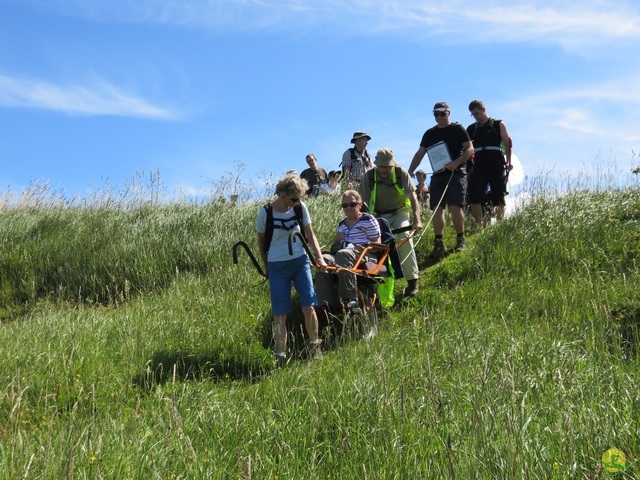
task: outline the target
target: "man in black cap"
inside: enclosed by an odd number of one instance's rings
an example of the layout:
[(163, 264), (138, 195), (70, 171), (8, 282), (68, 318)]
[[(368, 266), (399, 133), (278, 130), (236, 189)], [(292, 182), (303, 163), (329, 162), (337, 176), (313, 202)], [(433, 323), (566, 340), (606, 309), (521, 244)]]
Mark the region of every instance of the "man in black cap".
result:
[(433, 219), (433, 224), (435, 237), (434, 248), (428, 257), (438, 259), (447, 254), (447, 249), (443, 242), (443, 236), (445, 225), (444, 205), (448, 205), (454, 227), (457, 233), (456, 252), (465, 249), (464, 224), (464, 210), (467, 181), (466, 163), (472, 156), (474, 152), (472, 143), (466, 130), (462, 125), (450, 121), (450, 110), (447, 102), (439, 102), (434, 105), (433, 112), (437, 124), (424, 133), (418, 150), (414, 156), (409, 169), (411, 176), (429, 150), (435, 159), (436, 153), (440, 159), (445, 158), (442, 168), (432, 174), (429, 187), (430, 197), (430, 208), (435, 211)]
[(368, 142), (372, 138), (363, 131), (358, 131), (353, 134), (351, 142), (355, 146), (346, 150), (343, 155), (341, 164), (343, 171), (343, 181), (345, 182), (344, 189), (352, 188), (357, 190), (362, 176), (365, 172), (373, 167), (370, 155), (366, 149)]

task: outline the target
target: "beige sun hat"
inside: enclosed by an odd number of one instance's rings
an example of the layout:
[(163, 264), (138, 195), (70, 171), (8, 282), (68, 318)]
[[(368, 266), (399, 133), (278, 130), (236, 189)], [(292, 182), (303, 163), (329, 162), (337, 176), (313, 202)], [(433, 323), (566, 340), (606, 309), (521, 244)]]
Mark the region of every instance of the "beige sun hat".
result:
[(392, 166), (396, 165), (396, 162), (394, 158), (394, 151), (390, 148), (383, 148), (378, 151), (375, 158), (374, 164), (379, 167)]

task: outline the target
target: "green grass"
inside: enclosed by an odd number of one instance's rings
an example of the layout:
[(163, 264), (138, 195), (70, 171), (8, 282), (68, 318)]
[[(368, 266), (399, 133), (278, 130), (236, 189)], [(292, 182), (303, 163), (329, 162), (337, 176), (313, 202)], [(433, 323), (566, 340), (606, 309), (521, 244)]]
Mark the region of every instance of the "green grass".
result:
[[(468, 239), (468, 250), (423, 267), (418, 297), (396, 306), (382, 317), (379, 335), (367, 342), (352, 341), (329, 348), (321, 362), (295, 361), (281, 371), (273, 372), (268, 289), (241, 251), (238, 266), (231, 263), (231, 246), (242, 239), (255, 251), (254, 221), (259, 204), (142, 206), (138, 208), (16, 208), (0, 211), (0, 299), (2, 355), (0, 359), (0, 478), (245, 479), (519, 479), (610, 478), (601, 466), (601, 455), (612, 446), (625, 452), (630, 467), (616, 478), (640, 478), (640, 465), (634, 464), (640, 451), (640, 362), (637, 354), (640, 319), (640, 199), (637, 188), (591, 193), (579, 190), (554, 199), (541, 195), (514, 215)], [(341, 213), (335, 198), (309, 202), (320, 243), (328, 243)], [(430, 227), (418, 243), (419, 258), (424, 260), (433, 243)], [(296, 350), (301, 346), (300, 313), (289, 316)], [(445, 240), (449, 246), (455, 242), (449, 222)]]

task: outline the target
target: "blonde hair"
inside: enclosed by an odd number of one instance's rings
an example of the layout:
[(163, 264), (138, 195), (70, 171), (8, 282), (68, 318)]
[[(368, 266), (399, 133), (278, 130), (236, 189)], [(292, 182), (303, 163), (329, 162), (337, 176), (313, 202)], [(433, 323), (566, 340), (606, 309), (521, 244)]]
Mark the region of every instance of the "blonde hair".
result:
[(343, 193), (343, 198), (347, 196), (351, 196), (355, 197), (358, 202), (361, 203), (362, 203), (362, 197), (360, 193), (358, 191), (354, 190), (348, 190)]
[(281, 196), (295, 196), (299, 197), (305, 194), (308, 189), (308, 185), (307, 181), (301, 178), (297, 175), (292, 174), (288, 174), (281, 178), (278, 182), (276, 186), (276, 195)]

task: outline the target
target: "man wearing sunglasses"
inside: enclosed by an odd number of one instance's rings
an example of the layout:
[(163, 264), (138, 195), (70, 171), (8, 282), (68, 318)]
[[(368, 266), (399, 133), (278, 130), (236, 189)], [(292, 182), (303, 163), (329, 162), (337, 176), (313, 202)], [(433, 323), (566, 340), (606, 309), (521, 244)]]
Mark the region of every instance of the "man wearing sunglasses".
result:
[(471, 140), (466, 130), (461, 124), (452, 122), (449, 117), (450, 111), (448, 104), (443, 101), (435, 104), (433, 109), (436, 125), (425, 132), (422, 138), (419, 149), (414, 156), (408, 172), (413, 176), (414, 171), (420, 164), (428, 150), (432, 147), (440, 147), (439, 151), (448, 155), (448, 161), (438, 172), (433, 172), (429, 186), (430, 198), (430, 208), (435, 211), (433, 219), (433, 224), (435, 237), (434, 248), (428, 257), (436, 259), (442, 258), (448, 251), (443, 241), (445, 222), (444, 206), (448, 205), (451, 214), (452, 222), (457, 234), (456, 251), (460, 251), (465, 248), (464, 225), (464, 208), (467, 183), (466, 163), (472, 157), (474, 152)]

